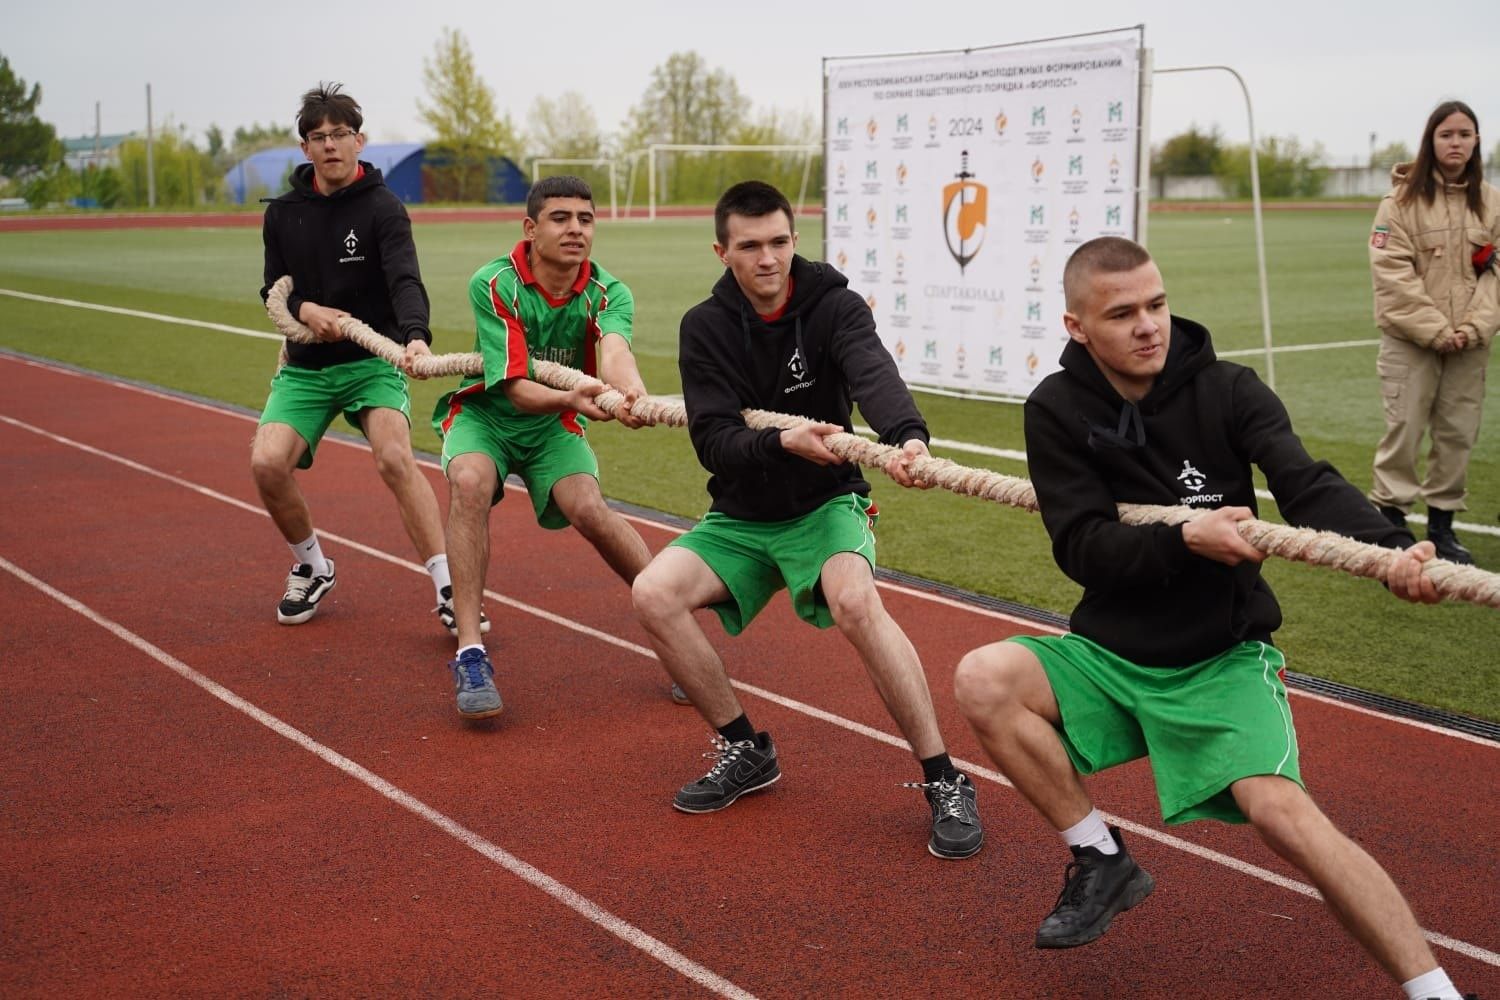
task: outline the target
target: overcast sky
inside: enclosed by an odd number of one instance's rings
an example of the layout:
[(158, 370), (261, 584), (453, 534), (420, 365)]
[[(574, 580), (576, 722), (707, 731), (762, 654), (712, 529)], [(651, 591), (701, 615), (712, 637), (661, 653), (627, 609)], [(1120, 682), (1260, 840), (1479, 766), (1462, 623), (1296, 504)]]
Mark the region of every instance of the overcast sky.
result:
[[(428, 138), (417, 114), (424, 64), (445, 26), (465, 33), (482, 75), (519, 127), (537, 96), (582, 91), (605, 131), (614, 131), (646, 88), (651, 70), (674, 51), (693, 50), (732, 75), (755, 106), (821, 114), (822, 59), (836, 57), (990, 46), (1142, 24), (1157, 68), (1224, 63), (1237, 69), (1249, 87), (1258, 135), (1290, 135), (1323, 145), (1333, 163), (1350, 163), (1368, 156), (1372, 131), (1380, 145), (1399, 139), (1414, 147), (1431, 106), (1452, 96), (1468, 101), (1480, 116), (1486, 154), (1500, 134), (1500, 6), (1488, 0), (1446, 8), (1454, 27), (1426, 25), (1414, 14), (1425, 5), (1374, 0), (1358, 3), (1258, 0), (1238, 4), (1080, 0), (1044, 2), (884, 0), (832, 3), (804, 0), (761, 0), (756, 4), (581, 1), (542, 5), (472, 0), (207, 3), (45, 0), (11, 6), (0, 29), (0, 51), (27, 82), (43, 85), (41, 115), (66, 136), (93, 134), (97, 100), (105, 134), (145, 128), (145, 84), (152, 83), (154, 118), (184, 125), (197, 137), (214, 122), (227, 132), (249, 123), (292, 123), (300, 92), (320, 80), (340, 80), (363, 105), (371, 141), (416, 141)], [(1248, 136), (1243, 98), (1229, 73), (1158, 75), (1150, 112), (1151, 139), (1157, 142), (1190, 126), (1218, 126), (1231, 142)]]

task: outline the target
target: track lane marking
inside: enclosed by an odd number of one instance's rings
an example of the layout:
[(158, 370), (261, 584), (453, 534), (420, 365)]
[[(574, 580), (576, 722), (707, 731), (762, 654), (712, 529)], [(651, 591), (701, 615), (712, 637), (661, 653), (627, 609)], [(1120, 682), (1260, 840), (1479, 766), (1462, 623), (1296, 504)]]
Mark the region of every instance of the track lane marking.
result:
[[(1316, 900), (1323, 899), (1313, 886), (1117, 815), (1104, 812), (1107, 820), (1137, 836), (1209, 861), (1229, 869)], [(185, 488), (269, 519), (266, 510), (178, 477), (0, 414), (0, 421)], [(730, 677), (735, 689), (909, 753), (911, 747), (904, 739), (800, 701)], [(485, 596), (498, 603), (651, 660), (658, 659), (653, 649), (485, 588)], [(1422, 933), (1429, 942), (1491, 966), (1500, 967), (1500, 953), (1424, 928)], [(336, 533), (320, 530), (321, 535), (368, 556), (425, 575), (424, 566)], [(1005, 787), (1015, 788), (1000, 772), (972, 761), (954, 757), (955, 766)], [(1500, 749), (1500, 744), (1462, 733), (1437, 730), (1440, 734), (1458, 737), (1485, 747)]]
[[(258, 422), (256, 417), (219, 405), (198, 401), (96, 373), (71, 369), (32, 359), (9, 355), (0, 350), (0, 359), (56, 374), (84, 380), (252, 423)], [(953, 598), (877, 579), (877, 586), (892, 592), (957, 609), (978, 616), (1009, 622), (1040, 632), (1062, 635), (1065, 630), (1023, 617), (972, 605)], [(1289, 694), (1334, 706), (1353, 712), (1445, 736), (1492, 747), (1500, 747), (1492, 741), (1418, 720), (1390, 714), (1307, 691), (1289, 689)], [(634, 523), (670, 534), (683, 534), (685, 529), (649, 518), (622, 512), (622, 516)], [(337, 436), (329, 436), (324, 441), (365, 452), (366, 445)], [(418, 465), (441, 471), (439, 463), (418, 457)], [(507, 489), (525, 493), (525, 487), (509, 481), (505, 485)], [(1412, 515), (1411, 520), (1422, 520), (1421, 515)], [(182, 485), (198, 488), (183, 481)]]
[(123, 641), (220, 701), (368, 787), (382, 797), (413, 814), (588, 920), (692, 981), (721, 996), (738, 1000), (754, 1000), (754, 995), (602, 907), (556, 879), (433, 808), (402, 789), (242, 697), (128, 629), (0, 556), (0, 568)]

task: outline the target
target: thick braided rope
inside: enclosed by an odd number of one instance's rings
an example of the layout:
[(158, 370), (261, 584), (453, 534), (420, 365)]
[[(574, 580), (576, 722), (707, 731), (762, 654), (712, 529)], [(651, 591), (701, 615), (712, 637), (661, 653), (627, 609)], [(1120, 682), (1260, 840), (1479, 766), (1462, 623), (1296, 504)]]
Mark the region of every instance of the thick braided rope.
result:
[[(1245, 541), (1268, 555), (1333, 568), (1358, 577), (1383, 580), (1396, 551), (1334, 534), (1247, 518), (1236, 525)], [(912, 476), (961, 495), (980, 498), (1035, 512), (1039, 509), (1033, 485), (1027, 480), (932, 457), (915, 459), (908, 465)], [(1441, 597), (1500, 609), (1500, 574), (1433, 558), (1422, 566)], [(847, 433), (827, 435), (824, 443), (834, 454), (865, 467), (880, 469), (900, 449)], [(316, 342), (316, 334), (289, 314), (285, 304), (293, 283), (286, 275), (274, 284), (267, 298), (267, 311), (276, 327), (292, 342)], [(1118, 504), (1120, 520), (1127, 524), (1181, 524), (1207, 512), (1184, 506)], [(469, 353), (417, 357), (413, 369), (422, 376), (483, 375), (482, 355)], [(403, 348), (351, 316), (340, 320), (340, 328), (348, 339), (397, 366), (403, 358)], [(647, 396), (637, 400), (628, 412), (648, 425), (687, 426), (686, 409), (682, 402)], [(542, 360), (532, 360), (535, 380), (562, 391), (572, 390), (585, 375), (575, 369)], [(808, 422), (804, 418), (749, 408), (743, 412), (747, 425), (754, 429), (789, 428)], [(617, 417), (624, 403), (624, 394), (610, 388), (593, 400), (603, 409)]]

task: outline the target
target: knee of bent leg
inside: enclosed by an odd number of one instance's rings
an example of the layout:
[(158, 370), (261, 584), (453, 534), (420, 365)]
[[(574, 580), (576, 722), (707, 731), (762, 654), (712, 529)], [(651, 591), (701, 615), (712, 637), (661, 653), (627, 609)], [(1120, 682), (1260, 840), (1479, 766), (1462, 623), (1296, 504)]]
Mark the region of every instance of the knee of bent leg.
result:
[(663, 572), (654, 565), (649, 565), (635, 579), (631, 586), (632, 608), (643, 623), (658, 621), (669, 617), (677, 611), (683, 602)]
[(487, 510), (494, 498), (495, 475), (493, 471), (487, 471), (482, 464), (475, 462), (459, 462), (455, 461), (449, 464), (447, 475), (451, 503), (463, 505), (477, 506)]
[(961, 658), (955, 672), (954, 683), (955, 698), (966, 715), (971, 718), (990, 715), (1019, 703), (1025, 680), (1025, 657), (1016, 654), (1025, 652), (1022, 648), (1008, 643), (995, 643), (971, 651)]
[(409, 449), (402, 447), (400, 443), (387, 443), (373, 449), (373, 455), (378, 473), (384, 482), (391, 486), (401, 482), (414, 468), (414, 460)]
[(845, 586), (835, 593), (824, 593), (830, 614), (841, 631), (862, 633), (868, 631), (879, 616), (885, 613), (872, 580), (868, 585)]
[(1284, 857), (1294, 857), (1303, 854), (1308, 844), (1326, 833), (1331, 825), (1302, 787), (1289, 779), (1273, 775), (1263, 775), (1244, 779), (1231, 789), (1241, 810), (1271, 848)]
[(567, 513), (570, 524), (584, 537), (591, 540), (601, 537), (605, 533), (610, 519), (615, 514), (603, 501), (602, 496), (596, 497), (589, 496), (576, 503)]
[(261, 447), (258, 442), (252, 449), (250, 465), (252, 476), (257, 485), (263, 489), (277, 486), (285, 483), (292, 478), (293, 465), (286, 460), (284, 456), (275, 453), (270, 449)]

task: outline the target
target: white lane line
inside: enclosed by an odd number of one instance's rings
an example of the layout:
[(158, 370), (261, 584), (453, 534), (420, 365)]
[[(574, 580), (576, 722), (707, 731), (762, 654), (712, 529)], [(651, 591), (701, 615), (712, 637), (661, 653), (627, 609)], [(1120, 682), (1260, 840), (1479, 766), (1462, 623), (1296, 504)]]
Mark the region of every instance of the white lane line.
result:
[(227, 325), (119, 307), (110, 306), (70, 299), (54, 297), (0, 288), (0, 294), (26, 300), (89, 310), (178, 325), (205, 329), (261, 339), (279, 341), (284, 340), (283, 335)]
[[(1300, 345), (1281, 345), (1272, 347), (1272, 354), (1316, 351), (1363, 347), (1377, 347), (1380, 343), (1380, 339), (1369, 339), (1328, 342)], [(1260, 357), (1265, 355), (1264, 347), (1223, 351), (1215, 350), (1216, 356), (1225, 358), (1240, 357)]]
[[(95, 382), (168, 402), (200, 409), (234, 419), (255, 423), (258, 418), (220, 405), (201, 402), (90, 372), (78, 371), (27, 358), (11, 357), (0, 353), (0, 358), (53, 373)], [(1039, 632), (1061, 634), (1064, 630), (1026, 618), (974, 605), (949, 597), (881, 580), (876, 585), (892, 592), (957, 609), (974, 615), (1008, 622)], [(1291, 694), (1383, 720), (1486, 746), (1496, 746), (1493, 741), (1408, 718), (1297, 689), (1288, 689)], [(685, 529), (647, 517), (624, 513), (623, 517), (639, 525), (671, 534), (683, 534)], [(329, 437), (325, 442), (366, 451), (365, 445), (338, 437)], [(40, 429), (0, 416), (0, 420), (6, 420), (39, 434), (56, 437)], [(226, 502), (234, 503), (256, 513), (265, 514), (262, 509), (225, 497)], [(366, 550), (378, 558), (390, 558), (407, 568), (413, 568), (414, 564)], [(525, 492), (524, 487), (508, 480), (506, 489)], [(440, 463), (418, 458), (418, 463), (436, 469)], [(88, 451), (88, 446), (62, 438), (56, 439)], [(195, 491), (200, 487), (183, 480), (172, 480)], [(494, 599), (508, 604), (509, 598), (486, 591)], [(104, 456), (124, 462), (129, 460), (99, 452)], [(157, 474), (142, 465), (140, 471)], [(1417, 514), (1411, 520), (1425, 520)], [(353, 546), (358, 544), (342, 539)]]
[[(1313, 886), (1113, 814), (1105, 814), (1112, 822), (1135, 835), (1221, 865), (1232, 870), (1312, 898), (1322, 899)], [(740, 691), (910, 753), (911, 747), (904, 739), (771, 691), (731, 678), (731, 684)], [(0, 421), (126, 466), (262, 516), (269, 516), (264, 510), (180, 478), (38, 428), (1, 414)], [(652, 660), (659, 659), (650, 648), (487, 589), (485, 595), (496, 602), (605, 643)], [(1455, 938), (1424, 930), (1424, 936), (1431, 943), (1500, 968), (1500, 954)], [(320, 531), (321, 535), (371, 557), (425, 575), (424, 566), (331, 532)], [(954, 763), (966, 772), (1008, 787), (1015, 787), (999, 772), (975, 762), (956, 757)], [(1437, 730), (1440, 734), (1459, 738), (1498, 750), (1500, 745), (1468, 734)], [(1412, 722), (1361, 709), (1365, 713), (1400, 722)]]
[(524, 861), (355, 762), (319, 742), (204, 675), (133, 632), (0, 556), (0, 568), (122, 640), (204, 691), (358, 781), (396, 805), (412, 813), (588, 920), (682, 975), (721, 996), (749, 1000), (753, 995), (583, 896), (560, 881)]

